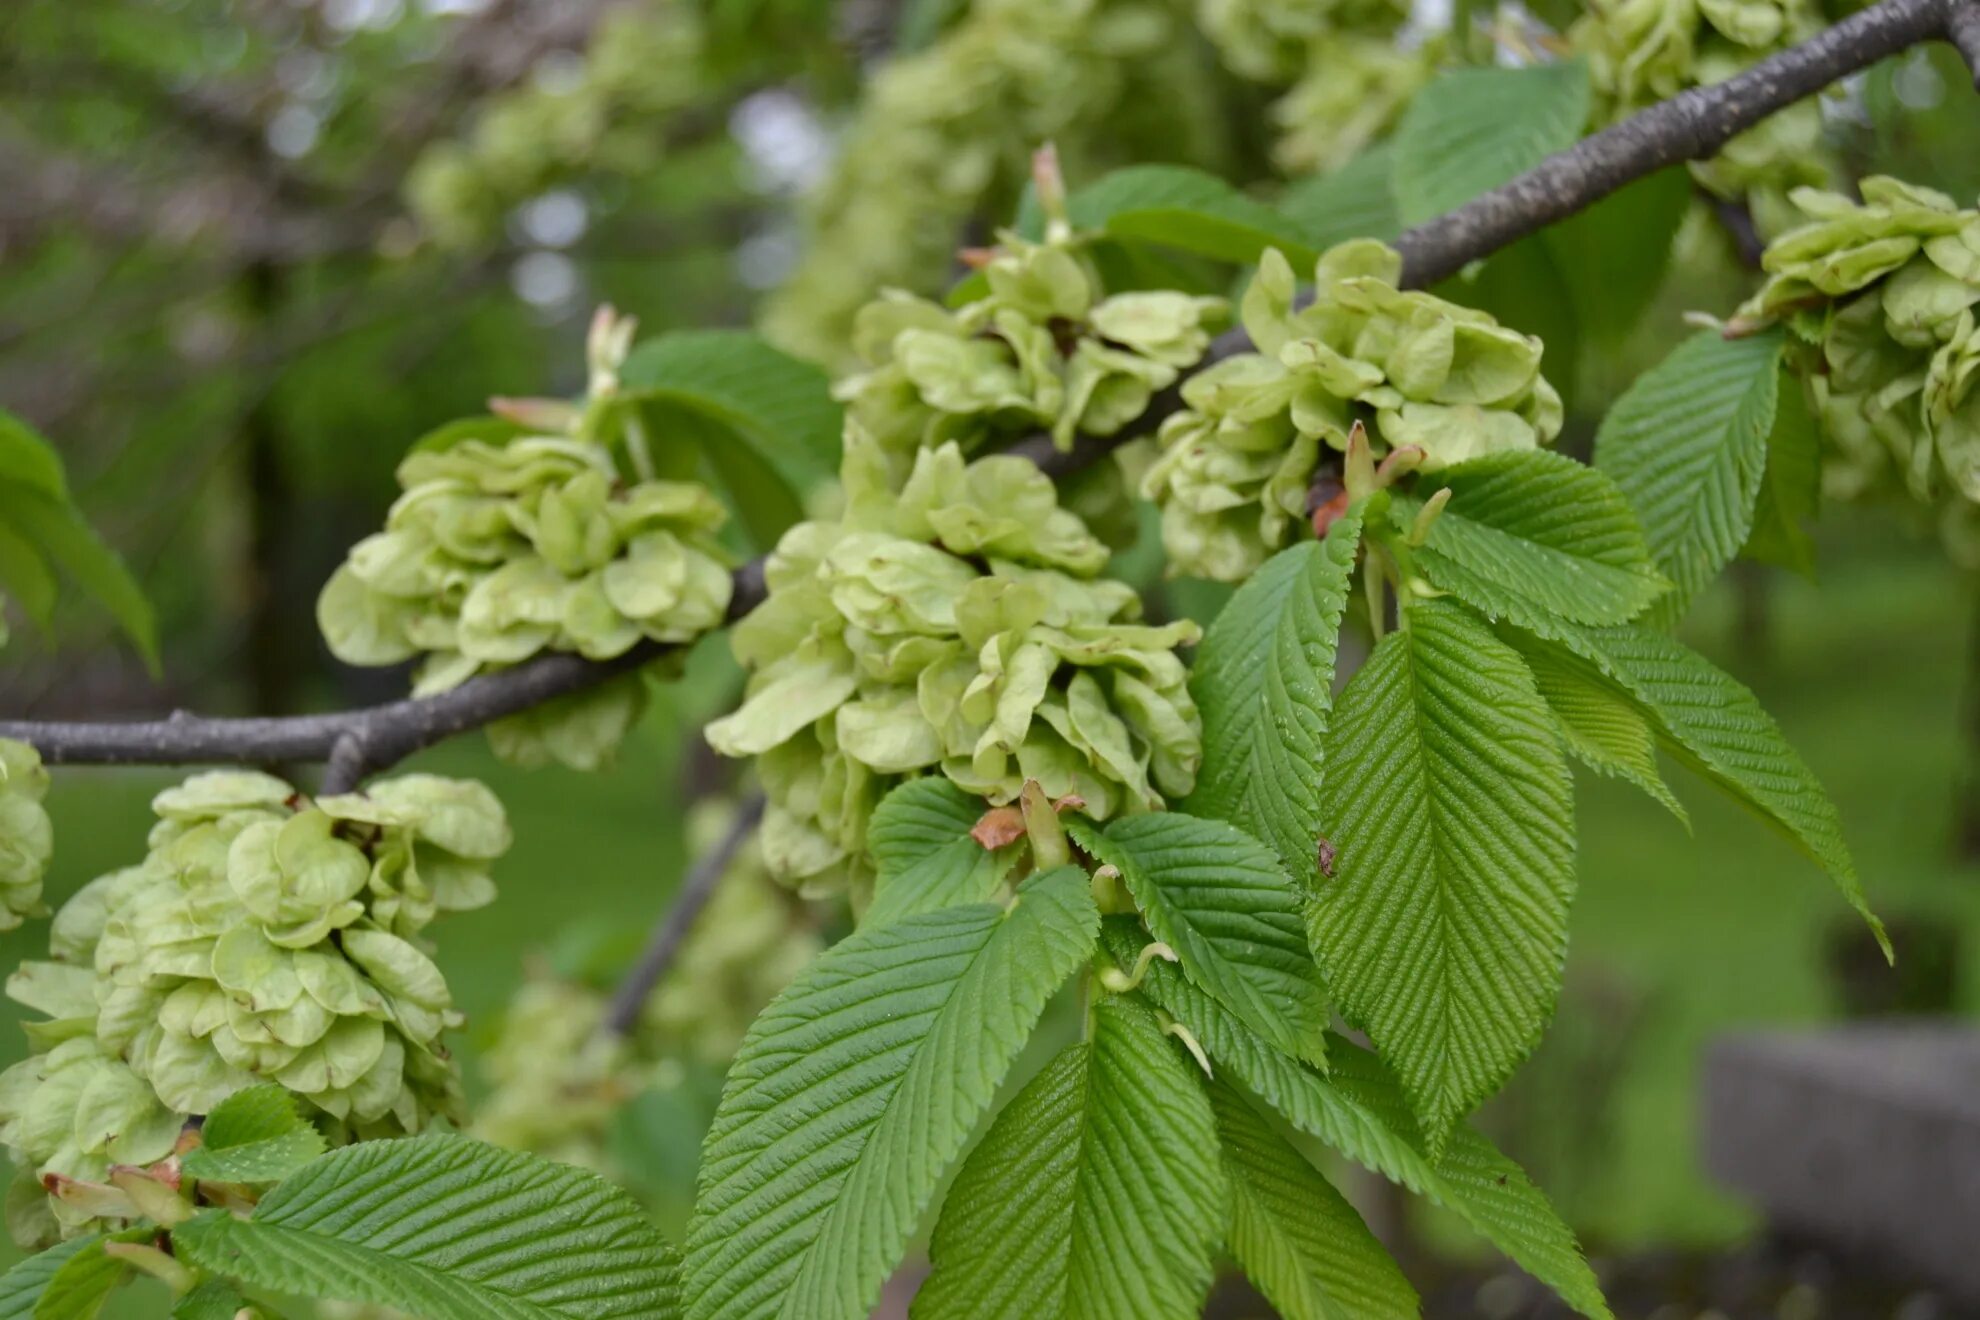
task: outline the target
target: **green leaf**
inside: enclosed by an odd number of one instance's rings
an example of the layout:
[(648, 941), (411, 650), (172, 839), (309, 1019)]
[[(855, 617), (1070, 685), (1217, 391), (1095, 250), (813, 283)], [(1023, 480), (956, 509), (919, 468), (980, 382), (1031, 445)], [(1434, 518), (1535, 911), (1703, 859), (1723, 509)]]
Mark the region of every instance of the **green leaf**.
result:
[(1068, 198), (1068, 215), (1075, 227), (1101, 230), (1116, 237), (1140, 239), (1239, 264), (1253, 264), (1266, 247), (1278, 247), (1297, 268), (1312, 268), (1320, 248), (1299, 221), (1238, 191), (1216, 176), (1184, 166), (1151, 164), (1116, 170)]
[(19, 1262), (0, 1276), (0, 1320), (28, 1320), (37, 1314), (38, 1305), (55, 1281), (73, 1261), (84, 1261), (78, 1268), (87, 1272), (97, 1267), (93, 1263), (112, 1264), (101, 1248), (108, 1239), (98, 1233), (66, 1241)]
[(1186, 974), (1280, 1048), (1317, 1063), (1324, 1063), (1324, 1039), (1329, 1017), (1324, 985), (1307, 940), (1304, 918), (1311, 894), (1293, 882), (1265, 847), (1230, 824), (1170, 811), (1116, 819), (1103, 833), (1079, 818), (1068, 822), (1069, 833), (1094, 858), (1116, 867), (1153, 935), (1174, 950)]
[[(31, 1301), (31, 1315), (37, 1320), (95, 1320), (110, 1295), (126, 1281), (131, 1267), (104, 1251), (108, 1243), (148, 1242), (158, 1230), (147, 1226), (79, 1239), (83, 1245), (56, 1264)], [(0, 1308), (0, 1316), (14, 1314)]]
[(699, 1320), (867, 1315), (884, 1283), (1054, 990), (1083, 962), (1092, 946), (1098, 921), (1088, 878), (1075, 867), (1061, 867), (1028, 880), (1009, 909), (991, 903), (947, 908), (859, 931), (812, 963), (759, 1017), (740, 1048), (704, 1149), (695, 1217), (689, 1226), (685, 1273), (689, 1315)]
[[(660, 454), (681, 440), (676, 430), (701, 449), (747, 515), (752, 511), (746, 500), (760, 495), (761, 474), (773, 474), (784, 488), (783, 502), (799, 509), (803, 495), (837, 474), (842, 410), (831, 397), (829, 377), (822, 369), (778, 351), (752, 333), (736, 330), (674, 331), (636, 345), (619, 371), (622, 394), (655, 420), (657, 432), (646, 437), (648, 447)], [(718, 424), (715, 430), (688, 424), (683, 414)]]
[(1545, 157), (1573, 145), (1590, 117), (1590, 90), (1586, 68), (1578, 59), (1514, 69), (1464, 68), (1442, 74), (1412, 100), (1396, 131), (1393, 173), (1395, 195), (1403, 222), (1413, 225), (1450, 210), (1530, 169)]
[(1441, 601), (1410, 605), (1403, 629), (1386, 637), (1344, 692), (1330, 748), (1335, 787), (1325, 805), (1336, 856), (1335, 877), (1314, 907), (1313, 944), (1348, 1019), (1359, 1024), (1397, 1069), (1435, 1149), (1462, 1115), (1497, 1088), (1537, 1042), (1558, 995), (1574, 881), (1571, 783), (1550, 716), (1521, 658), (1469, 613)]
[(478, 440), (491, 445), (501, 446), (513, 439), (530, 434), (529, 428), (508, 419), (492, 415), (477, 415), (453, 420), (427, 431), (409, 446), (408, 453), (441, 452), (470, 440)]
[(45, 632), (52, 628), (57, 595), (57, 584), (49, 567), (34, 546), (0, 522), (0, 587), (16, 598), (31, 621)]
[(22, 419), (4, 409), (0, 409), (0, 480), (18, 483), (61, 504), (69, 504), (71, 499), (60, 458), (52, 446)]
[(228, 1282), (210, 1278), (178, 1300), (171, 1313), (172, 1320), (233, 1320), (247, 1303), (247, 1299)]
[[(1669, 267), (1676, 235), (1693, 202), (1693, 185), (1688, 169), (1675, 165), (1631, 183), (1584, 210), (1546, 227), (1538, 236), (1556, 268), (1574, 310), (1576, 322), (1603, 348), (1615, 348), (1636, 332), (1662, 286)], [(1572, 343), (1548, 341), (1563, 359), (1574, 349)]]
[(1319, 800), (1324, 781), (1324, 744), (1333, 705), (1332, 690), (1339, 632), (1361, 533), (1363, 506), (1357, 504), (1332, 524), (1324, 542), (1301, 542), (1275, 555), (1238, 589), (1207, 632), (1192, 669), (1191, 686), (1202, 714), (1204, 757), (1196, 788), (1182, 807), (1192, 814), (1227, 819), (1272, 846), (1290, 875), (1309, 883), (1316, 878)]
[(1654, 723), (1662, 748), (1768, 823), (1831, 875), (1849, 902), (1865, 919), (1889, 958), (1892, 952), (1882, 922), (1870, 911), (1835, 808), (1817, 780), (1749, 689), (1667, 634), (1644, 626), (1563, 630), (1557, 641), (1601, 672)]
[(275, 1182), (292, 1174), (325, 1152), (325, 1142), (319, 1131), (300, 1115), (293, 1093), (271, 1083), (234, 1093), (214, 1108), (202, 1126), (202, 1145), (182, 1158), (183, 1172), (199, 1180), (236, 1183)]
[(1232, 1087), (1217, 1082), (1210, 1089), (1224, 1168), (1231, 1186), (1232, 1213), (1228, 1241), (1240, 1266), (1285, 1320), (1416, 1320), (1420, 1303), (1411, 1285), (1347, 1200)]
[(428, 1320), (649, 1320), (678, 1315), (674, 1254), (629, 1196), (590, 1173), (464, 1138), (432, 1136), (349, 1145), (321, 1158), (268, 1193), (248, 1220), (209, 1210), (173, 1231), (174, 1250), (189, 1264), (259, 1288), (296, 1295), (390, 1306)]
[[(1604, 1320), (1611, 1314), (1571, 1232), (1522, 1170), (1466, 1124), (1456, 1128), (1435, 1158), (1425, 1154), (1419, 1133), (1394, 1076), (1374, 1055), (1339, 1037), (1329, 1042), (1330, 1074), (1325, 1076), (1271, 1046), (1169, 964), (1151, 964), (1141, 992), (1193, 1034), (1225, 1078), (1233, 1078), (1269, 1104), (1294, 1126), (1358, 1163), (1456, 1212), (1489, 1242), (1587, 1316)], [(1106, 922), (1105, 948), (1123, 968), (1133, 960), (1141, 939), (1133, 921), (1116, 917)]]
[(1806, 525), (1815, 519), (1820, 505), (1821, 484), (1819, 435), (1803, 389), (1794, 381), (1782, 382), (1773, 426), (1766, 442), (1765, 470), (1753, 516), (1753, 525), (1741, 553), (1747, 558), (1785, 568), (1811, 578), (1815, 575), (1814, 545)]
[(1314, 246), (1323, 249), (1353, 238), (1374, 238), (1388, 243), (1404, 228), (1396, 210), (1392, 188), (1393, 146), (1385, 143), (1370, 148), (1330, 174), (1305, 178), (1291, 185), (1279, 199), (1278, 209), (1308, 233)]
[(930, 1248), (932, 1272), (915, 1299), (913, 1315), (938, 1320), (1114, 1320), (1190, 1320), (1198, 1314), (1212, 1278), (1212, 1257), (1223, 1227), (1228, 1186), (1215, 1158), (1215, 1126), (1193, 1063), (1139, 1004), (1108, 995), (1094, 1006), (1091, 1041), (1066, 1047), (1009, 1103), (965, 1163), (947, 1196)]
[(1675, 589), (1657, 607), (1653, 617), (1666, 626), (1680, 617), (1694, 595), (1730, 560), (1747, 538), (1766, 460), (1766, 441), (1775, 416), (1783, 335), (1778, 329), (1732, 341), (1704, 330), (1679, 345), (1662, 363), (1643, 374), (1607, 413), (1596, 437), (1595, 464), (1614, 479), (1636, 512), (1655, 561)]
[[(1583, 623), (1620, 623), (1636, 616), (1665, 590), (1665, 582), (1652, 566), (1641, 530), (1624, 496), (1606, 475), (1558, 454), (1531, 449), (1493, 454), (1454, 466), (1435, 476), (1452, 493), (1448, 504), (1434, 520), (1415, 558), (1431, 582), (1493, 616), (1523, 621), (1556, 616)], [(1398, 529), (1408, 529), (1422, 507), (1418, 499), (1396, 499), (1391, 516)]]
[(1567, 750), (1595, 772), (1633, 784), (1661, 804), (1689, 828), (1688, 814), (1665, 783), (1656, 761), (1656, 736), (1651, 724), (1638, 706), (1579, 658), (1557, 649), (1524, 647), (1514, 640), (1529, 668), (1538, 691), (1559, 724)]
[(1000, 889), (1020, 850), (1016, 845), (988, 851), (969, 834), (986, 810), (985, 802), (937, 774), (908, 782), (891, 791), (875, 810), (868, 824), (867, 846), (879, 869), (873, 899), (860, 923), (872, 927), (945, 907), (990, 901)]
[(118, 556), (102, 542), (74, 508), (18, 483), (0, 481), (0, 521), (33, 547), (46, 560), (60, 568), (76, 585), (111, 614), (155, 673), (157, 669), (156, 631), (151, 607)]

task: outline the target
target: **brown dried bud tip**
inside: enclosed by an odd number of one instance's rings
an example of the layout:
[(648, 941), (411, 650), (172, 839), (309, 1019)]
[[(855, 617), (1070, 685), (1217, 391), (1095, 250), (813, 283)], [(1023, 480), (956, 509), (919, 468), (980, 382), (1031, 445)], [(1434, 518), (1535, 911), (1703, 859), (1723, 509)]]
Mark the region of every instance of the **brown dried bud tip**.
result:
[(1010, 845), (1025, 836), (1025, 826), (1021, 810), (1016, 804), (989, 809), (971, 830), (971, 835), (985, 850), (993, 850)]
[(1323, 836), (1317, 840), (1317, 863), (1320, 873), (1328, 879), (1334, 878), (1337, 855), (1337, 849), (1328, 839)]
[(1332, 524), (1346, 512), (1350, 502), (1348, 491), (1339, 476), (1333, 473), (1323, 473), (1315, 478), (1307, 494), (1306, 507), (1316, 538), (1324, 538)]
[(1083, 798), (1076, 794), (1068, 794), (1056, 800), (1052, 804), (1055, 812), (1062, 814), (1068, 810), (1083, 810), (1087, 804)]
[(995, 260), (1000, 250), (994, 247), (964, 247), (958, 251), (958, 259), (962, 265), (972, 270), (980, 270), (985, 268)]

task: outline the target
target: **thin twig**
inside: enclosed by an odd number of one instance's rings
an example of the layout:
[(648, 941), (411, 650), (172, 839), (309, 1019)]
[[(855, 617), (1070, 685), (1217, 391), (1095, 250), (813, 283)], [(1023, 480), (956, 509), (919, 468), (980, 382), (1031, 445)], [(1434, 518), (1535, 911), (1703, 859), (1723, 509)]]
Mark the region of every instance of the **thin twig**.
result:
[(634, 1031), (647, 1000), (673, 964), (699, 916), (711, 898), (721, 878), (761, 820), (766, 804), (761, 792), (744, 799), (722, 840), (698, 859), (683, 880), (662, 920), (655, 928), (638, 961), (616, 989), (602, 1024), (605, 1030), (624, 1037)]
[[(1405, 287), (1430, 285), (1659, 169), (1686, 160), (1708, 158), (1737, 133), (1840, 78), (1923, 41), (1950, 40), (1972, 61), (1980, 52), (1980, 0), (1884, 0), (1718, 85), (1688, 90), (1546, 159), (1510, 182), (1398, 236)], [(589, 662), (571, 654), (548, 655), (507, 671), (477, 678), (448, 693), (344, 712), (280, 719), (204, 719), (181, 714), (165, 721), (125, 724), (0, 722), (0, 735), (32, 743), (50, 763), (163, 764), (325, 761), (346, 734), (357, 738), (366, 771), (376, 774), (428, 745), (635, 669), (667, 649), (647, 643), (612, 661)], [(1135, 436), (1150, 434), (1181, 402), (1178, 388), (1159, 393), (1143, 416), (1113, 437), (1082, 437), (1070, 453), (1057, 453), (1046, 437), (1032, 436), (1013, 447), (1055, 476), (1079, 469)], [(760, 559), (737, 569), (730, 618), (740, 617), (765, 597)], [(1216, 361), (1251, 347), (1240, 329), (1218, 337), (1204, 361)]]

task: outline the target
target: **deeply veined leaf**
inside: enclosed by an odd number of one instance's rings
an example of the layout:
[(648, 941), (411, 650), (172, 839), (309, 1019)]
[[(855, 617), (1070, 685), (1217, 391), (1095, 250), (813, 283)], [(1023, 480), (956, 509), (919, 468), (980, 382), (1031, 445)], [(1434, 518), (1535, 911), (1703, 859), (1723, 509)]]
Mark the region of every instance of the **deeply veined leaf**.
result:
[[(1495, 453), (1438, 473), (1438, 482), (1452, 491), (1448, 503), (1431, 524), (1415, 559), (1432, 583), (1493, 616), (1542, 623), (1552, 615), (1583, 623), (1620, 623), (1635, 617), (1666, 589), (1654, 567), (1637, 521), (1622, 493), (1604, 474), (1558, 454), (1536, 450)], [(1397, 499), (1391, 516), (1398, 527), (1408, 529), (1422, 507), (1416, 499)]]
[[(34, 1316), (52, 1320), (88, 1320), (99, 1312), (103, 1300), (124, 1277), (127, 1267), (104, 1252), (106, 1242), (131, 1239), (129, 1231), (114, 1235), (92, 1234), (70, 1239), (21, 1261), (0, 1275), (0, 1320), (31, 1320)], [(138, 1237), (149, 1236), (151, 1230), (137, 1230)]]
[(1330, 174), (1308, 177), (1292, 184), (1279, 199), (1278, 208), (1311, 234), (1312, 243), (1322, 249), (1353, 238), (1394, 239), (1404, 227), (1397, 214), (1392, 188), (1393, 146), (1385, 142), (1366, 150)]
[(1669, 810), (1689, 829), (1689, 815), (1665, 783), (1656, 760), (1656, 737), (1649, 720), (1637, 706), (1580, 659), (1560, 650), (1518, 647), (1526, 661), (1538, 691), (1559, 724), (1567, 751), (1596, 772), (1633, 784)]
[(1156, 243), (1230, 262), (1250, 265), (1266, 247), (1278, 247), (1296, 267), (1312, 267), (1319, 249), (1300, 221), (1241, 193), (1214, 175), (1184, 166), (1149, 164), (1120, 169), (1073, 193), (1068, 200), (1068, 215), (1074, 226)]
[(151, 608), (136, 582), (117, 555), (96, 535), (73, 505), (50, 496), (37, 486), (0, 478), (0, 521), (18, 541), (29, 545), (44, 561), (60, 569), (87, 595), (107, 610), (153, 670), (157, 669), (156, 627)]
[[(82, 1248), (66, 1256), (53, 1269), (31, 1301), (31, 1311), (22, 1311), (38, 1320), (96, 1320), (109, 1296), (129, 1278), (130, 1266), (105, 1251), (107, 1243), (147, 1242), (158, 1230), (147, 1226), (130, 1228), (115, 1233), (86, 1237)], [(0, 1317), (12, 1313), (0, 1308)]]
[(983, 799), (971, 795), (946, 778), (938, 775), (909, 781), (890, 792), (876, 808), (868, 824), (867, 845), (879, 869), (872, 901), (861, 919), (862, 925), (878, 925), (943, 907), (989, 901), (999, 889), (1020, 851), (1016, 846), (987, 850), (969, 834), (986, 809)]
[(1615, 480), (1635, 511), (1657, 565), (1674, 587), (1654, 608), (1653, 617), (1666, 626), (1680, 617), (1694, 595), (1720, 571), (1746, 541), (1766, 462), (1766, 440), (1775, 416), (1783, 335), (1777, 330), (1730, 341), (1713, 331), (1700, 331), (1642, 376), (1616, 402), (1600, 425), (1595, 446), (1595, 464)]
[(1416, 95), (1405, 112), (1395, 136), (1394, 189), (1402, 220), (1413, 225), (1455, 208), (1538, 164), (1542, 159), (1575, 143), (1589, 117), (1590, 89), (1586, 67), (1577, 59), (1513, 69), (1467, 68), (1446, 72)]
[(0, 1320), (31, 1320), (36, 1304), (49, 1282), (67, 1261), (79, 1253), (93, 1247), (100, 1253), (102, 1239), (100, 1235), (90, 1235), (67, 1240), (19, 1262), (0, 1275)]
[(1815, 575), (1814, 545), (1806, 526), (1818, 513), (1821, 489), (1820, 438), (1803, 389), (1797, 381), (1782, 382), (1773, 425), (1767, 439), (1765, 469), (1753, 515), (1753, 526), (1741, 551), (1745, 557), (1794, 571), (1807, 577)]
[(1227, 1184), (1215, 1157), (1215, 1129), (1195, 1066), (1140, 1004), (1106, 995), (1094, 1006), (1092, 1039), (1064, 1050), (1010, 1102), (966, 1162), (949, 1192), (929, 1250), (933, 1271), (916, 1298), (913, 1315), (931, 1320), (1188, 1320), (1200, 1313), (1226, 1211)]
[(1748, 688), (1669, 635), (1644, 626), (1563, 630), (1558, 643), (1587, 661), (1629, 696), (1655, 725), (1662, 748), (1760, 817), (1830, 874), (1850, 903), (1865, 919), (1889, 958), (1892, 952), (1882, 922), (1871, 912), (1843, 834), (1839, 814), (1816, 778)]
[(195, 1179), (236, 1183), (272, 1182), (285, 1178), (325, 1152), (325, 1142), (319, 1131), (300, 1115), (292, 1092), (273, 1084), (247, 1088), (224, 1099), (207, 1117), (201, 1129), (202, 1145), (182, 1157), (182, 1171)]
[(324, 1156), (268, 1193), (248, 1220), (209, 1210), (173, 1231), (174, 1250), (189, 1264), (253, 1286), (301, 1296), (385, 1305), (431, 1320), (646, 1320), (679, 1315), (674, 1254), (630, 1197), (591, 1173), (459, 1137), (425, 1137), (350, 1145)]
[(1184, 810), (1233, 822), (1273, 848), (1290, 875), (1309, 883), (1317, 877), (1317, 833), (1339, 632), (1362, 528), (1362, 505), (1356, 505), (1332, 524), (1324, 542), (1300, 542), (1272, 557), (1236, 592), (1208, 630), (1192, 670), (1192, 690), (1204, 719), (1204, 763)]
[(1324, 987), (1307, 938), (1304, 918), (1311, 894), (1291, 880), (1268, 850), (1233, 825), (1174, 812), (1157, 812), (1117, 819), (1103, 832), (1079, 819), (1068, 824), (1074, 839), (1094, 857), (1115, 867), (1152, 933), (1175, 952), (1186, 974), (1282, 1049), (1317, 1063), (1324, 1063), (1324, 1041), (1329, 1014)]
[[(1372, 1054), (1338, 1037), (1330, 1041), (1331, 1072), (1325, 1076), (1269, 1045), (1171, 965), (1152, 963), (1140, 992), (1192, 1033), (1223, 1076), (1266, 1101), (1295, 1127), (1368, 1168), (1456, 1212), (1482, 1236), (1585, 1316), (1605, 1320), (1611, 1313), (1573, 1235), (1525, 1173), (1468, 1125), (1459, 1124), (1435, 1158), (1425, 1154), (1418, 1129), (1393, 1074)], [(1104, 942), (1115, 962), (1126, 968), (1136, 955), (1140, 937), (1132, 920), (1109, 919)]]
[(704, 1149), (696, 1213), (688, 1232), (685, 1274), (689, 1316), (702, 1320), (768, 1316), (865, 1316), (1052, 993), (1089, 954), (1099, 921), (1086, 875), (1064, 866), (1028, 880), (1008, 910), (994, 903), (951, 907), (860, 930), (813, 963), (759, 1017), (740, 1048)]
[(1334, 785), (1325, 804), (1328, 836), (1336, 848), (1335, 876), (1314, 907), (1313, 944), (1346, 1016), (1361, 1026), (1396, 1068), (1435, 1150), (1458, 1119), (1499, 1086), (1538, 1040), (1558, 995), (1574, 879), (1571, 781), (1548, 713), (1521, 658), (1473, 616), (1443, 601), (1410, 605), (1404, 628), (1387, 636), (1345, 691), (1330, 746)]
[(1231, 1188), (1230, 1249), (1247, 1276), (1285, 1320), (1415, 1320), (1420, 1310), (1416, 1292), (1346, 1199), (1234, 1089), (1221, 1082), (1210, 1086), (1222, 1160)]

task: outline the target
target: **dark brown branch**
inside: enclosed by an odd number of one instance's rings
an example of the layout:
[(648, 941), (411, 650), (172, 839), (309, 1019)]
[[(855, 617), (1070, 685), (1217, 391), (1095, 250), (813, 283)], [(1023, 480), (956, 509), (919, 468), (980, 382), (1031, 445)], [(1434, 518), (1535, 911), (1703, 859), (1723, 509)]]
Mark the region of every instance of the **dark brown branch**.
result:
[[(1638, 179), (1676, 162), (1710, 157), (1731, 137), (1830, 83), (1925, 40), (1949, 39), (1970, 59), (1980, 46), (1980, 0), (1885, 0), (1720, 84), (1689, 90), (1549, 158), (1512, 181), (1401, 235), (1394, 244), (1404, 255), (1404, 285), (1430, 285)], [(549, 655), (502, 673), (480, 677), (442, 695), (329, 714), (279, 719), (206, 719), (180, 715), (166, 721), (126, 724), (0, 722), (0, 735), (33, 743), (50, 763), (169, 764), (327, 761), (342, 740), (351, 740), (341, 764), (372, 774), (436, 742), (635, 669), (663, 652), (657, 645), (644, 645), (613, 661), (593, 663), (572, 655)], [(1046, 437), (1033, 436), (1013, 448), (1056, 476), (1090, 464), (1129, 439), (1150, 433), (1181, 404), (1178, 389), (1163, 390), (1140, 419), (1111, 438), (1082, 437), (1071, 453), (1059, 454)], [(737, 571), (731, 619), (745, 613), (765, 596), (759, 560)], [(1218, 337), (1207, 360), (1217, 360), (1250, 347), (1240, 330)]]
[(636, 964), (617, 988), (603, 1021), (604, 1030), (623, 1036), (634, 1031), (647, 1000), (673, 964), (699, 916), (711, 898), (724, 873), (761, 820), (766, 804), (763, 795), (757, 792), (742, 803), (722, 840), (696, 861), (678, 888), (671, 904)]
[(1734, 136), (1847, 75), (1924, 41), (1972, 31), (1977, 0), (1885, 0), (1764, 61), (1721, 83), (1687, 90), (1545, 160), (1530, 171), (1446, 214), (1404, 232), (1394, 244), (1404, 255), (1404, 283), (1421, 288), (1463, 270), (1467, 264), (1579, 211), (1633, 181), (1674, 163), (1709, 158)]

